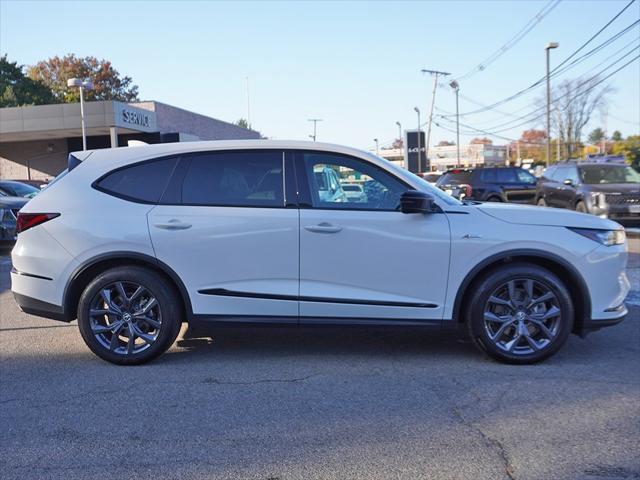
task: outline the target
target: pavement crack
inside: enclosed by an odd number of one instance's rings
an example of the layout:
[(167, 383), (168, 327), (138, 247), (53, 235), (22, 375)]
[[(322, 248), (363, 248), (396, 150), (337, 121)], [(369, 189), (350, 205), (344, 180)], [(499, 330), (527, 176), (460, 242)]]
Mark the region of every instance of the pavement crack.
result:
[(464, 416), (458, 407), (454, 407), (452, 411), (454, 415), (462, 424), (478, 433), (483, 440), (486, 446), (494, 450), (498, 455), (503, 463), (506, 476), (509, 480), (516, 480), (514, 469), (505, 447), (500, 441), (489, 436), (476, 424), (466, 420)]
[(298, 378), (272, 379), (268, 379), (250, 380), (244, 381), (220, 380), (216, 378), (212, 377), (208, 377), (204, 379), (201, 383), (205, 384), (226, 385), (252, 385), (270, 383), (298, 383), (303, 382), (317, 375), (318, 374), (314, 374)]

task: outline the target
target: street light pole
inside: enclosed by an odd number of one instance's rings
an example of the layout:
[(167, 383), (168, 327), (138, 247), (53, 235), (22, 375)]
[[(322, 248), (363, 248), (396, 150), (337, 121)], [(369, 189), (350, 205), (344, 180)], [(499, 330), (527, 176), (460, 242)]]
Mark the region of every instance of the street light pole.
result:
[(317, 126), (317, 123), (322, 121), (322, 119), (316, 118), (311, 118), (313, 119), (308, 119), (308, 121), (313, 122), (313, 134), (311, 137), (315, 143), (316, 140)]
[(460, 146), (459, 123), (459, 100), (458, 102), (459, 94), (459, 85), (457, 81), (453, 79), (449, 85), (454, 89), (456, 98), (456, 135), (457, 157), (457, 165), (460, 166)]
[(551, 156), (550, 124), (551, 97), (550, 80), (550, 50), (553, 49), (558, 48), (559, 44), (556, 42), (550, 42), (545, 46), (546, 58), (546, 79), (547, 95), (546, 126), (546, 165), (548, 166), (550, 162)]
[(379, 143), (378, 138), (375, 138), (374, 140), (376, 147), (376, 155), (379, 156)]
[(420, 111), (418, 107), (416, 106), (413, 110), (417, 113), (418, 127), (417, 131), (418, 153), (417, 165), (418, 173), (422, 172), (421, 171), (421, 140), (420, 136), (421, 130)]
[(67, 80), (67, 87), (75, 87), (79, 88), (80, 98), (81, 124), (82, 134), (83, 150), (87, 150), (86, 133), (86, 129), (84, 111), (84, 90), (93, 90), (93, 85), (90, 80), (86, 81), (76, 78), (72, 78)]

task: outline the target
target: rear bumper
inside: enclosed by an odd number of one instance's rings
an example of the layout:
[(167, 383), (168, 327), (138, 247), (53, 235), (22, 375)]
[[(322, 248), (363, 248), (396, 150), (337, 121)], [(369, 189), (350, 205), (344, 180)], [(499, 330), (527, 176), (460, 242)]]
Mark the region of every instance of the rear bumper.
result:
[(25, 295), (19, 294), (14, 292), (14, 297), (18, 305), (24, 313), (59, 321), (68, 322), (72, 320), (69, 315), (65, 314), (63, 307), (42, 301)]

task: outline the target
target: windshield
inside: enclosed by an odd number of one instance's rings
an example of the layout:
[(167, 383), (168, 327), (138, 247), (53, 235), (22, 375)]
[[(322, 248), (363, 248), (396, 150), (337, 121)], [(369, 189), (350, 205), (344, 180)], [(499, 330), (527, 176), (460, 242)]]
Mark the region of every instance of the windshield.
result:
[(9, 183), (0, 183), (0, 188), (2, 188), (6, 191), (12, 190), (16, 196), (28, 198), (33, 198), (40, 190), (30, 185), (17, 182), (13, 182)]
[(583, 183), (588, 184), (609, 184), (632, 183), (640, 183), (640, 175), (629, 166), (594, 165), (580, 166), (580, 173)]

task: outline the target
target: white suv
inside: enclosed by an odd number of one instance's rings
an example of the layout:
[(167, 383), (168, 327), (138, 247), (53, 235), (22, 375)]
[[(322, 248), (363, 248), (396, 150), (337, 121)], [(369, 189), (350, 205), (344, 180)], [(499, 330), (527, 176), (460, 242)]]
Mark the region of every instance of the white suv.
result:
[[(494, 358), (511, 363), (530, 363), (549, 357), (561, 347), (571, 332), (584, 336), (587, 332), (619, 322), (628, 312), (623, 302), (630, 286), (624, 271), (627, 256), (624, 232), (616, 222), (570, 211), (492, 203), (461, 203), (433, 187), (419, 177), (367, 152), (321, 143), (266, 141), (223, 141), (169, 144), (79, 152), (69, 156), (69, 168), (19, 212), (17, 242), (13, 251), (12, 292), (24, 312), (69, 322), (77, 317), (82, 337), (93, 352), (112, 363), (131, 364), (146, 362), (164, 352), (176, 339), (182, 322), (197, 324), (389, 325), (406, 327), (453, 326), (465, 328), (475, 343)], [(367, 200), (325, 197), (314, 172), (332, 170), (340, 184), (361, 184)]]

